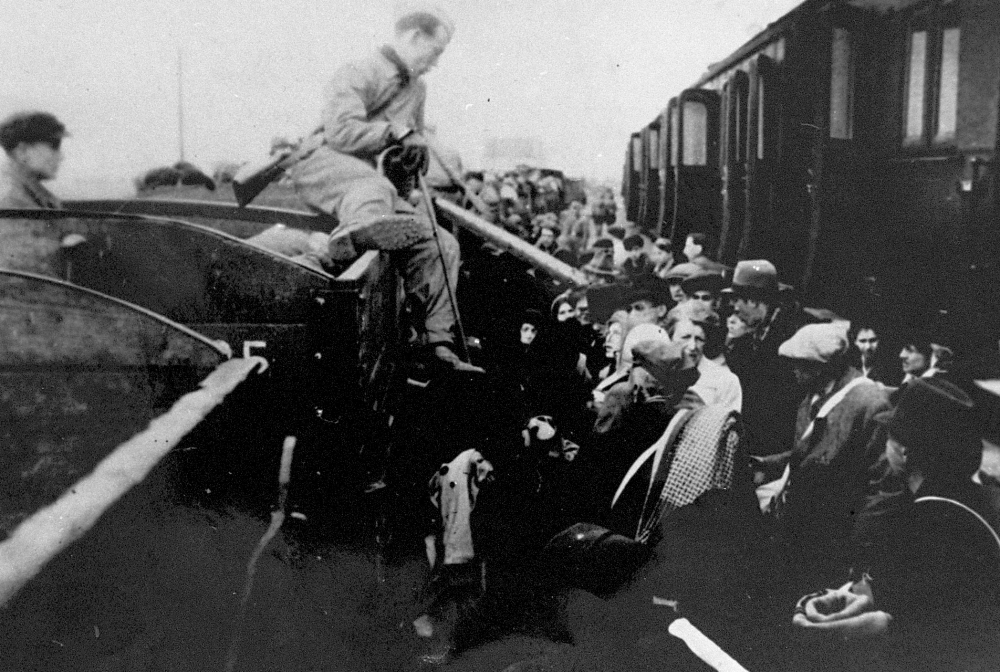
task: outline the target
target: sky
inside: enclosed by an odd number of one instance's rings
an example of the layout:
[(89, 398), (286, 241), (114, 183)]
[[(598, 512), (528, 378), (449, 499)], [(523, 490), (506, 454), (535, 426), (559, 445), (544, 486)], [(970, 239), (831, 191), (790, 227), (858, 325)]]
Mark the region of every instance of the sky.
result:
[[(273, 136), (300, 137), (318, 125), (322, 88), (339, 65), (388, 41), (398, 2), (389, 0), (0, 0), (0, 116), (27, 109), (51, 110), (66, 124), (71, 135), (64, 143), (64, 165), (50, 188), (62, 197), (130, 195), (133, 178), (154, 167), (172, 164), (181, 157), (179, 119), (183, 119), (184, 157), (208, 172), (221, 162), (239, 162), (265, 156)], [(427, 118), (443, 143), (459, 151), (466, 169), (482, 167), (484, 142), (496, 138), (528, 138), (541, 148), (543, 162), (571, 176), (618, 181), (629, 135), (653, 119), (670, 98), (698, 79), (712, 62), (722, 59), (802, 0), (438, 0), (458, 27), (436, 70), (428, 74)]]

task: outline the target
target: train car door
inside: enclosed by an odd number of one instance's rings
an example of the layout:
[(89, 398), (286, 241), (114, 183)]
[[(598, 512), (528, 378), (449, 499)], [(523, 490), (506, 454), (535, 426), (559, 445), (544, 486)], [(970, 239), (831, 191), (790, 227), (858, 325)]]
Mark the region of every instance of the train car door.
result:
[(675, 188), (674, 216), (671, 237), (675, 244), (681, 244), (690, 232), (706, 232), (710, 239), (718, 239), (719, 219), (720, 183), (718, 163), (719, 95), (713, 91), (690, 88), (682, 93), (674, 110), (678, 121), (677, 130), (672, 139), (671, 155), (674, 160)]
[(663, 110), (660, 116), (660, 144), (658, 150), (660, 170), (660, 205), (655, 227), (655, 231), (658, 236), (669, 234), (672, 228), (673, 220), (674, 196), (674, 173), (671, 155), (673, 126), (671, 120), (671, 110), (677, 106), (675, 98), (668, 107)]
[(643, 182), (645, 190), (644, 208), (640, 216), (639, 226), (647, 232), (655, 232), (658, 224), (661, 196), (660, 191), (661, 179), (660, 181), (661, 166), (660, 145), (661, 127), (659, 117), (644, 130), (644, 177)]
[(746, 190), (747, 129), (746, 119), (749, 79), (744, 71), (735, 70), (723, 87), (722, 98), (722, 143), (720, 157), (721, 203), (721, 217), (719, 243), (719, 261), (731, 266), (737, 261), (745, 218)]
[(631, 134), (625, 171), (627, 177), (624, 196), (626, 209), (626, 220), (632, 222), (637, 222), (639, 218), (640, 202), (640, 179), (642, 163), (642, 139), (640, 133)]
[(775, 238), (772, 210), (773, 169), (777, 147), (777, 104), (778, 97), (776, 69), (773, 59), (760, 54), (749, 63), (746, 146), (746, 178), (745, 207), (743, 233), (738, 252), (739, 258), (754, 258), (779, 247)]

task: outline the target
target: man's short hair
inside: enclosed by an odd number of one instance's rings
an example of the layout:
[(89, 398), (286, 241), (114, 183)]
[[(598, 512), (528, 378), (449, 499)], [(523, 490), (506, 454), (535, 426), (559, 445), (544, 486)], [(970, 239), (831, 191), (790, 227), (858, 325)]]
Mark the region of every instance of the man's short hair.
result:
[(67, 135), (64, 125), (56, 119), (54, 115), (44, 112), (24, 112), (15, 114), (9, 117), (0, 124), (0, 144), (7, 153), (12, 151), (22, 143), (32, 144), (40, 142), (56, 143)]
[(439, 27), (444, 29), (450, 41), (455, 29), (454, 23), (444, 10), (434, 5), (425, 5), (421, 4), (409, 7), (399, 14), (395, 24), (395, 31), (398, 35), (414, 28), (430, 37), (435, 36)]

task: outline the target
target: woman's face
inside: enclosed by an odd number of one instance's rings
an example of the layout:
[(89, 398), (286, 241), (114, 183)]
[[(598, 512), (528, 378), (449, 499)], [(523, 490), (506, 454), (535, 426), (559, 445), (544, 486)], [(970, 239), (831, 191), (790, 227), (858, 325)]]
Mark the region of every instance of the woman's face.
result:
[(930, 364), (927, 358), (912, 345), (905, 345), (899, 355), (904, 373), (915, 376), (920, 376), (928, 369)]
[(567, 302), (561, 302), (558, 307), (556, 317), (558, 322), (565, 322), (575, 317), (576, 317), (576, 312), (573, 306)]
[(727, 328), (727, 338), (730, 340), (737, 338), (746, 334), (749, 330), (747, 324), (742, 320), (740, 316), (734, 313), (728, 317), (726, 322)]
[(537, 334), (537, 329), (535, 325), (528, 323), (523, 323), (520, 329), (520, 341), (523, 345), (527, 346), (531, 345)]
[(684, 359), (683, 368), (687, 369), (697, 367), (703, 356), (705, 340), (704, 328), (686, 319), (680, 321), (675, 325), (673, 334), (672, 341), (682, 346), (682, 352)]

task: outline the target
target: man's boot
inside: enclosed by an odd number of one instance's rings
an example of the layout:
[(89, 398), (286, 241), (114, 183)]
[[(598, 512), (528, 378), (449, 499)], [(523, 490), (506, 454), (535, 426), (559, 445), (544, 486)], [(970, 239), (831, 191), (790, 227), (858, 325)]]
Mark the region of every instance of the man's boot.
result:
[(353, 222), (339, 226), (331, 233), (328, 245), (329, 255), (333, 261), (348, 261), (357, 257), (364, 251), (374, 249), (389, 251), (404, 249), (429, 236), (427, 224), (412, 215), (399, 214), (375, 215), (368, 219)]

